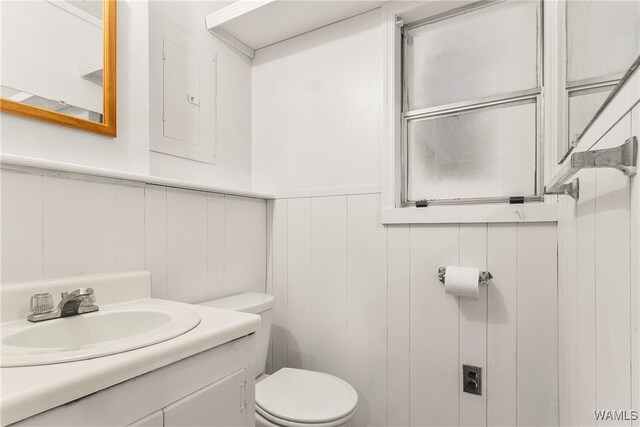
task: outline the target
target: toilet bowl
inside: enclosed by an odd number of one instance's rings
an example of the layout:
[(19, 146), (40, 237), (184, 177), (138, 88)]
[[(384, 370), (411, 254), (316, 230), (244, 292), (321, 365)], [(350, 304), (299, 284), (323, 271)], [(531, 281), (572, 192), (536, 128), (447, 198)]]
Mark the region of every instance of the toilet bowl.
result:
[(283, 368), (271, 375), (264, 375), (270, 334), (273, 304), (274, 298), (270, 295), (251, 292), (210, 301), (200, 304), (206, 306), (258, 314), (262, 319), (262, 328), (256, 332), (256, 378), (260, 377), (255, 386), (256, 415), (256, 427), (326, 427), (349, 426), (351, 421), (357, 410), (358, 396), (354, 388), (344, 380), (329, 374), (300, 369)]

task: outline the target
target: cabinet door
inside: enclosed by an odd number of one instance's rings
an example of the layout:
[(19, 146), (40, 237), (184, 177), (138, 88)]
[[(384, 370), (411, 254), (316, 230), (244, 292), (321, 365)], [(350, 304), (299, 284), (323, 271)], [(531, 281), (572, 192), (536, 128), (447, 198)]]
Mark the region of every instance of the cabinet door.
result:
[(180, 400), (164, 409), (164, 427), (191, 426), (246, 426), (245, 420), (254, 418), (245, 417), (246, 407), (246, 370), (241, 370)]
[(129, 427), (163, 427), (164, 423), (164, 415), (162, 409), (150, 415), (131, 424)]

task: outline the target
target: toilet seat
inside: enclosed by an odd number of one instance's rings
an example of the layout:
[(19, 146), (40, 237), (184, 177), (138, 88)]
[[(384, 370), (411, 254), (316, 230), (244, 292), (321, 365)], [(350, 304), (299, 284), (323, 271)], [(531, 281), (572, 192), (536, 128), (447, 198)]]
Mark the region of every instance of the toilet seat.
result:
[(289, 368), (283, 368), (257, 384), (255, 390), (256, 409), (257, 415), (278, 426), (297, 427), (309, 426), (320, 427), (332, 427), (344, 424), (353, 416), (356, 410), (358, 398), (357, 393), (351, 385), (339, 378), (325, 373)]
[(290, 421), (273, 418), (267, 418), (262, 410), (256, 406), (256, 420), (260, 420), (259, 425), (270, 427), (335, 427), (344, 425), (352, 418), (356, 411), (355, 409), (351, 414), (341, 419), (325, 423), (298, 423)]

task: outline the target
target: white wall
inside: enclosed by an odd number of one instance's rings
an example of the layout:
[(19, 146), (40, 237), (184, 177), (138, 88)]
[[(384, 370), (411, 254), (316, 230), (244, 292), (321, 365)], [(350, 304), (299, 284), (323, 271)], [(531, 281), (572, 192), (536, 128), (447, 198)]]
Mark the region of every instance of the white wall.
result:
[(1, 283), (97, 273), (145, 269), (152, 273), (152, 296), (186, 302), (196, 302), (246, 291), (265, 291), (266, 257), (266, 201), (197, 191), (181, 190), (149, 185), (136, 185), (27, 173), (3, 169), (1, 173)]
[[(311, 369), (335, 374), (350, 382), (359, 392), (359, 406), (354, 425), (426, 426), (463, 425), (558, 425), (558, 399), (556, 243), (556, 223), (407, 225), (383, 227), (380, 222), (380, 195), (359, 195), (286, 199), (270, 202), (270, 261), (267, 288), (276, 298), (269, 364), (272, 372), (284, 366)], [(437, 278), (438, 266), (469, 265), (490, 271), (494, 278), (477, 301), (447, 295)], [(484, 388), (482, 397), (461, 393), (461, 370), (464, 363), (483, 367)]]
[(252, 185), (254, 191), (278, 192), (376, 185), (380, 182), (379, 158), (382, 118), (382, 36), (380, 24), (380, 8), (364, 14), (256, 51), (252, 73), (253, 111), (253, 168)]
[[(208, 184), (246, 190), (251, 189), (251, 60), (229, 47), (207, 31), (204, 22), (205, 16), (227, 5), (227, 2), (207, 1), (150, 1), (149, 12), (153, 17), (150, 21), (149, 30), (149, 38), (162, 37), (153, 19), (161, 19), (201, 43), (209, 49), (217, 53), (217, 119), (216, 128), (217, 134), (216, 163), (211, 165), (155, 152), (150, 152), (150, 173), (155, 175)], [(150, 68), (151, 75), (162, 73), (162, 69)], [(162, 126), (162, 123), (151, 122), (149, 126)]]

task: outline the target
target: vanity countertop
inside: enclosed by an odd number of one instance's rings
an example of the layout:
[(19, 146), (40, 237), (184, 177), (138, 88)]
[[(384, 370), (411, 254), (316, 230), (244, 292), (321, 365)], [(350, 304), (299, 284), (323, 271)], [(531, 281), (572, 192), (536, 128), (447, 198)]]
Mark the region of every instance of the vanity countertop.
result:
[(0, 399), (1, 419), (2, 427), (96, 392), (209, 349), (245, 336), (256, 331), (261, 325), (260, 317), (256, 315), (182, 303), (148, 298), (134, 301), (141, 303), (162, 304), (189, 309), (198, 314), (201, 319), (200, 324), (193, 329), (175, 338), (150, 346), (113, 355), (79, 361), (46, 365), (22, 367), (0, 368), (0, 376), (2, 395)]

